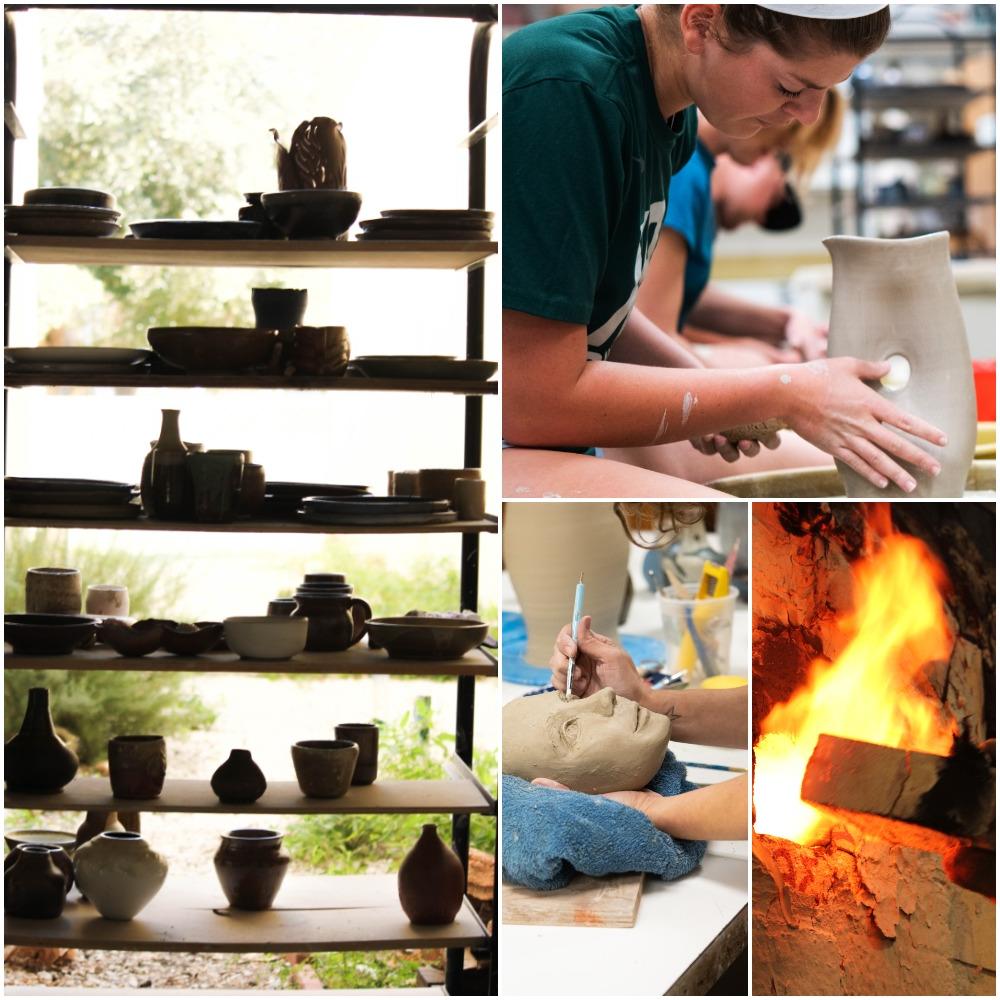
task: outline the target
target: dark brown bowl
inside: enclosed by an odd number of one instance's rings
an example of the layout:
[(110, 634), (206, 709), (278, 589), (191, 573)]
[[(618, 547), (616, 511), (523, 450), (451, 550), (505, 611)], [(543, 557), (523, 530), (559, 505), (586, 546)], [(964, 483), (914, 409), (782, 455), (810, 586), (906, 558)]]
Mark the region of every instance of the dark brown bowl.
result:
[(150, 328), (146, 334), (150, 346), (167, 363), (188, 371), (201, 372), (226, 372), (266, 366), (272, 361), (278, 343), (278, 332), (274, 330), (252, 328), (200, 327)]
[(261, 194), (261, 203), (274, 225), (290, 239), (333, 239), (344, 235), (357, 218), (361, 205), (361, 195), (355, 192), (329, 189), (301, 189)]
[(432, 617), (407, 616), (369, 619), (367, 623), (371, 644), (377, 648), (384, 648), (391, 657), (409, 659), (450, 659), (460, 657), (483, 642), (488, 634), (488, 624), (473, 622), (463, 619), (447, 619)]
[(10, 643), (15, 654), (54, 655), (68, 654), (93, 639), (98, 621), (96, 617), (52, 614), (5, 614), (5, 642)]
[(224, 625), (220, 622), (202, 622), (192, 625), (168, 624), (163, 627), (162, 647), (169, 653), (180, 656), (197, 656), (213, 650), (223, 637)]
[(98, 627), (97, 634), (98, 640), (108, 645), (122, 656), (131, 657), (139, 657), (151, 654), (161, 646), (163, 635), (163, 624), (154, 620), (144, 620), (131, 625), (108, 618)]

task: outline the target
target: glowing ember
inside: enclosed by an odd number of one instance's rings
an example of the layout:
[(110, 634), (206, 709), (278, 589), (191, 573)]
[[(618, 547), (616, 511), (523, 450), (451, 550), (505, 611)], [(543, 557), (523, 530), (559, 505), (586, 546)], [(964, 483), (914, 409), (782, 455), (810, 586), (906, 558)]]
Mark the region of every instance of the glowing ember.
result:
[(806, 844), (822, 839), (831, 823), (822, 813), (800, 800), (800, 789), (806, 766), (820, 733), (943, 755), (949, 752), (957, 726), (946, 716), (925, 679), (926, 668), (934, 661), (948, 659), (953, 645), (940, 592), (948, 583), (942, 568), (919, 539), (891, 533), (887, 504), (868, 507), (869, 525), (884, 536), (880, 539), (869, 537), (869, 554), (852, 567), (856, 608), (837, 623), (852, 638), (835, 662), (813, 661), (806, 681), (787, 702), (776, 705), (762, 723), (756, 753), (754, 792), (755, 830)]

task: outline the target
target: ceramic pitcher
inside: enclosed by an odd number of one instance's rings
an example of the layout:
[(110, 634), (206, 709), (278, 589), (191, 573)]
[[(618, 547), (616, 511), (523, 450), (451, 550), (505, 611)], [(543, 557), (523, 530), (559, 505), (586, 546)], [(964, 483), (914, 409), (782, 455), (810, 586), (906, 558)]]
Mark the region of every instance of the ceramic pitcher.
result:
[[(976, 405), (971, 359), (950, 260), (948, 233), (941, 232), (909, 239), (883, 239), (837, 236), (824, 240), (833, 262), (833, 286), (829, 339), (829, 356), (851, 356), (870, 361), (891, 360), (894, 370), (875, 389), (895, 405), (945, 431), (949, 443), (941, 448), (915, 438), (909, 439), (939, 460), (943, 471), (932, 477), (896, 458), (915, 478), (918, 487), (909, 495), (892, 484), (880, 490), (839, 461), (837, 465), (849, 497), (959, 497), (963, 493), (976, 443)], [(905, 432), (891, 429), (905, 438)]]

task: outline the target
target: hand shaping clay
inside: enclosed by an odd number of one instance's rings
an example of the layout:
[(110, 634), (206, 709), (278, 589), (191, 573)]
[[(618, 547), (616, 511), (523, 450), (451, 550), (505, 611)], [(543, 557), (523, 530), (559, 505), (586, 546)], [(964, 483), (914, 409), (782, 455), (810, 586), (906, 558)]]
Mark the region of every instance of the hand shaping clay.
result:
[[(961, 497), (975, 449), (976, 429), (975, 393), (969, 349), (950, 262), (948, 233), (941, 232), (910, 239), (878, 239), (838, 236), (823, 240), (833, 261), (833, 287), (829, 341), (829, 356), (851, 356), (872, 361), (890, 360), (894, 368), (876, 389), (896, 406), (935, 425), (947, 434), (948, 444), (940, 448), (915, 438), (908, 438), (939, 461), (943, 469), (937, 477), (929, 476), (896, 458), (914, 477), (918, 487), (909, 495), (892, 484), (880, 490), (839, 461), (837, 465), (849, 497)], [(890, 428), (895, 433), (908, 437), (904, 432)]]
[(503, 772), (530, 781), (541, 776), (557, 780), (571, 789), (594, 794), (612, 791), (643, 789), (660, 768), (666, 754), (670, 730), (670, 720), (667, 716), (651, 712), (628, 699), (617, 696), (609, 687), (582, 700), (556, 692), (520, 698), (508, 703), (503, 710)]

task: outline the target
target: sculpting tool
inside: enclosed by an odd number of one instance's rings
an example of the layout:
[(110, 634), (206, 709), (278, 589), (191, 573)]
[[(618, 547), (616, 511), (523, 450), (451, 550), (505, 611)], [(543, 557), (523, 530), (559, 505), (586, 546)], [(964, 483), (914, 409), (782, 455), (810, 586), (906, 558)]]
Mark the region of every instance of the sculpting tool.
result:
[[(576, 586), (571, 628), (571, 633), (574, 644), (577, 640), (579, 623), (582, 616), (584, 595), (583, 573), (581, 573), (580, 580)], [(569, 658), (567, 670), (567, 677), (565, 694), (567, 698), (571, 696), (573, 672), (575, 664), (575, 658)]]
[(741, 542), (741, 538), (737, 538), (734, 542), (729, 554), (725, 562), (724, 567), (729, 577), (732, 577), (735, 569)]

